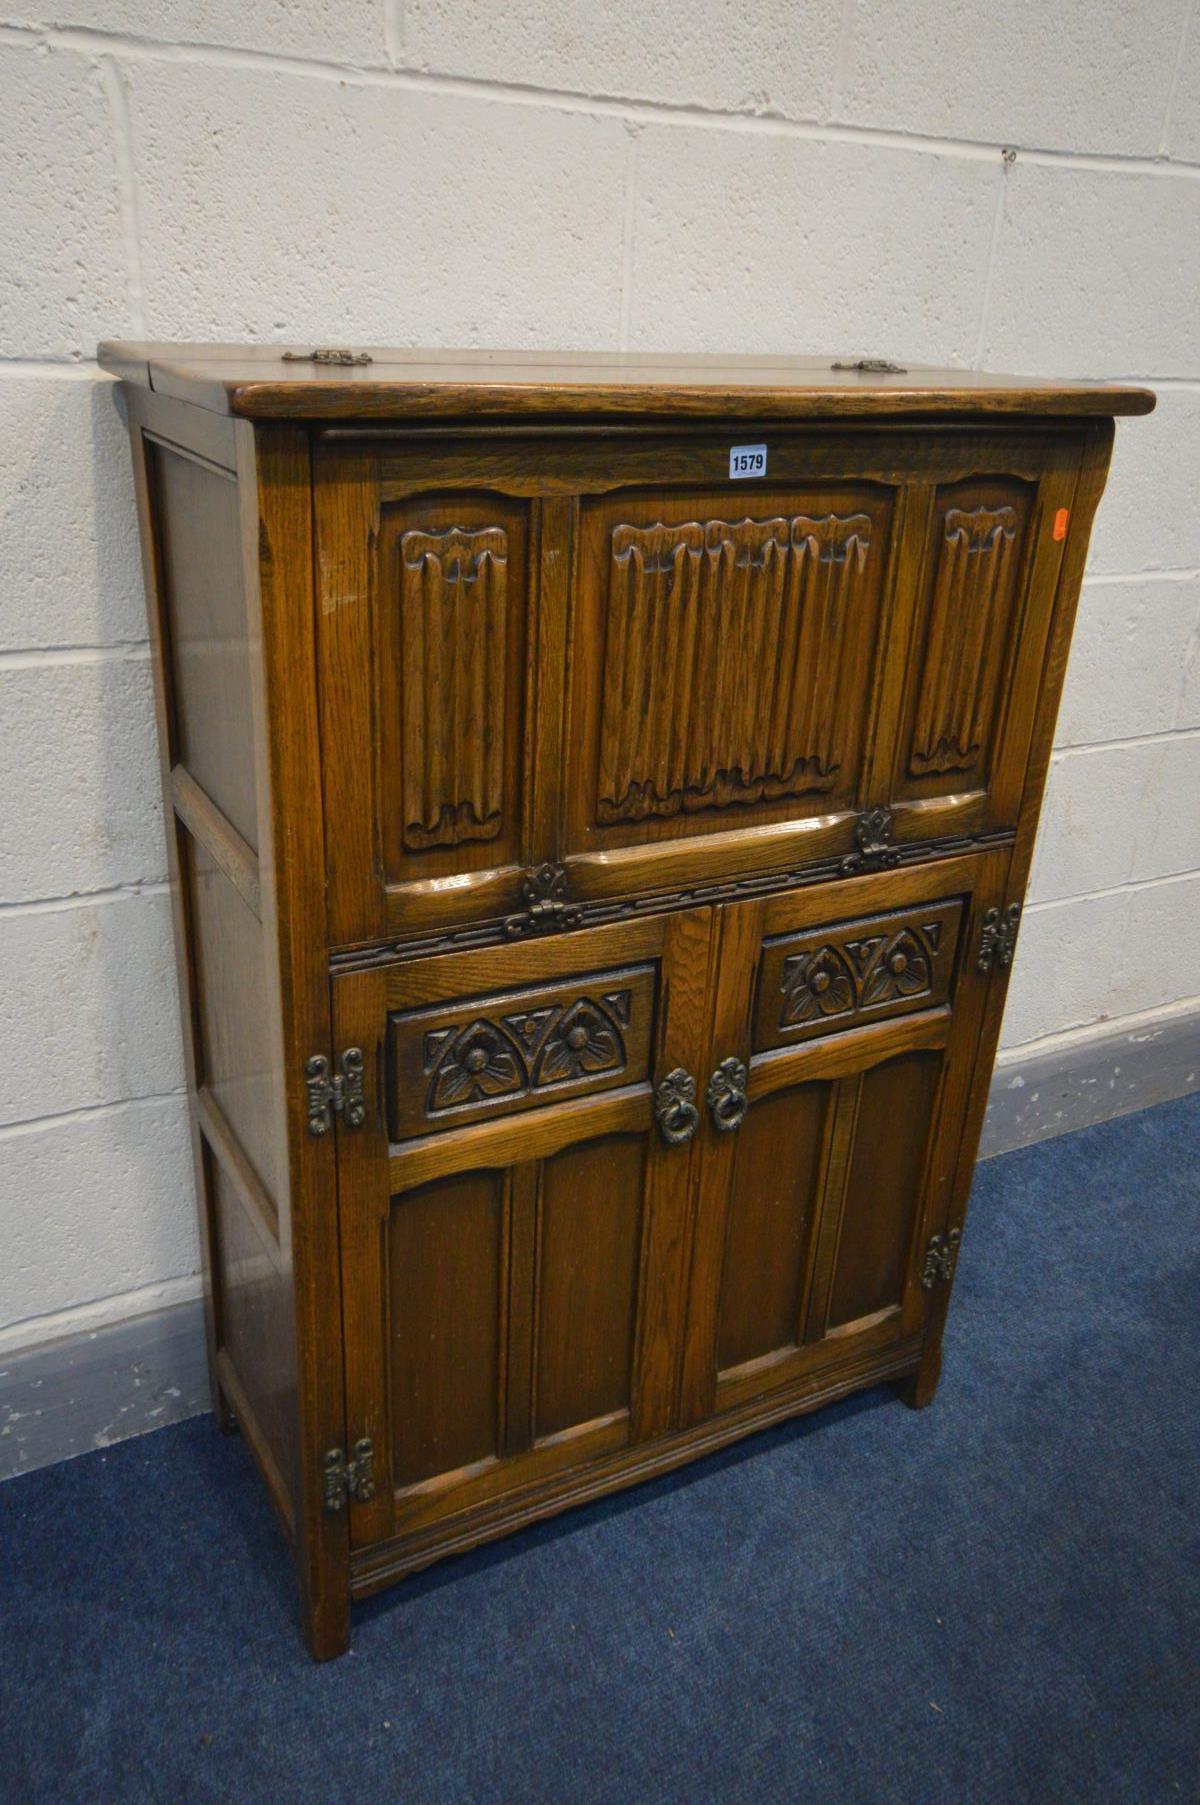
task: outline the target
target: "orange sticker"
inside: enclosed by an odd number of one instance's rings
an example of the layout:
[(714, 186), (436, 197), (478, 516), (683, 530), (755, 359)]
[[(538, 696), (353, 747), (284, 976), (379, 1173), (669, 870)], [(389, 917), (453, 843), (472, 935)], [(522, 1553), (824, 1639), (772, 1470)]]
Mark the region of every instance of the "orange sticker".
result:
[(1069, 514), (1067, 508), (1061, 508), (1057, 510), (1054, 520), (1052, 535), (1054, 541), (1062, 541), (1066, 536)]

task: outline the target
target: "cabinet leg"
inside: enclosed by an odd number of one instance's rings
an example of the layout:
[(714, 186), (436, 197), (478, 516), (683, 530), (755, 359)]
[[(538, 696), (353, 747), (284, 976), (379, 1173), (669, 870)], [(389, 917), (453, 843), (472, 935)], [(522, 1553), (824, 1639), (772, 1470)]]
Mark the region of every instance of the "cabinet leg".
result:
[(912, 1409), (923, 1409), (932, 1403), (938, 1386), (941, 1368), (941, 1345), (939, 1341), (931, 1344), (924, 1351), (920, 1365), (914, 1373), (893, 1382), (893, 1388), (900, 1399)]
[(348, 1594), (327, 1593), (316, 1598), (308, 1594), (302, 1582), (300, 1604), (301, 1626), (307, 1646), (314, 1660), (321, 1662), (337, 1658), (348, 1651), (350, 1642), (350, 1603)]
[(212, 1388), (212, 1406), (215, 1423), (223, 1435), (232, 1435), (238, 1433), (238, 1423), (236, 1415), (220, 1384), (214, 1382)]

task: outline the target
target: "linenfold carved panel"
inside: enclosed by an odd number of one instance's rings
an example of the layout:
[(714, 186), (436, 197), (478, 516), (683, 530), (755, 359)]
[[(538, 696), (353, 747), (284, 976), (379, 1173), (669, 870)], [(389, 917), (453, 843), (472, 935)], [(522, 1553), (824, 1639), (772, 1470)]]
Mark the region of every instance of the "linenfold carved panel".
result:
[(755, 1015), (754, 1045), (756, 1052), (914, 1010), (933, 1008), (948, 1000), (962, 915), (962, 901), (956, 900), (772, 938), (764, 947)]
[(388, 1079), (390, 1130), (393, 1139), (589, 1091), (645, 1079), (654, 999), (654, 967), (640, 966), (559, 985), (545, 985), (389, 1016)]
[(996, 705), (995, 687), (1003, 640), (1011, 617), (1018, 551), (1017, 514), (1012, 506), (977, 507), (969, 511), (951, 506), (941, 518), (923, 670), (909, 755), (909, 775), (916, 777), (977, 769), (985, 752), (985, 736)]
[(873, 520), (866, 513), (613, 526), (609, 542), (607, 629), (602, 686), (597, 820), (608, 825), (823, 791), (833, 786), (846, 751), (838, 739), (847, 622), (867, 596)]
[(411, 851), (493, 838), (500, 832), (505, 762), (504, 677), (506, 662), (508, 545), (506, 532), (498, 526), (469, 531), (451, 527), (438, 531), (407, 531), (400, 540), (401, 620), (407, 678), (403, 688), (403, 841)]

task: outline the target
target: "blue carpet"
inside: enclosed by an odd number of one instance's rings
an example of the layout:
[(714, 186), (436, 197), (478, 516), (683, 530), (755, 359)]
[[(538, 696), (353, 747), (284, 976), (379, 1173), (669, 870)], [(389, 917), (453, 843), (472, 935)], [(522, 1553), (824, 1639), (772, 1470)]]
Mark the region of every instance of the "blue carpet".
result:
[(271, 1805), (642, 1802), (951, 1805), (1200, 1799), (1200, 1258), (1200, 1096), (997, 1159), (979, 1170), (936, 1404), (921, 1414), (876, 1391), (707, 1459), (702, 1465), (445, 1565), (356, 1610), (353, 1654), (319, 1669), (304, 1654), (292, 1621), (289, 1565), (244, 1447), (200, 1419), (15, 1480), (1, 1490), (0, 1795), (6, 1805), (206, 1801)]

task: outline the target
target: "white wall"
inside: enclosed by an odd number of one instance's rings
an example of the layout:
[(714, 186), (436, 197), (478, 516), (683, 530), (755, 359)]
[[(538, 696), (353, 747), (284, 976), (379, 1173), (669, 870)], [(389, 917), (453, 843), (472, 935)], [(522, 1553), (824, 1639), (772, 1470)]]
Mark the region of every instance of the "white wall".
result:
[(690, 0), (199, 0), (57, 0), (51, 22), (29, 22), (42, 0), (26, 0), (0, 32), (0, 155), (6, 198), (0, 278), (0, 742), (0, 1348), (129, 1314), (198, 1289), (147, 662), (127, 455), (109, 386), (91, 361), (98, 336), (823, 351), (1071, 375), (1146, 378), (1161, 392), (1157, 415), (1124, 424), (1093, 550), (1006, 1034), (1010, 1050), (1171, 1006), (1200, 989), (1200, 0), (809, 0)]

